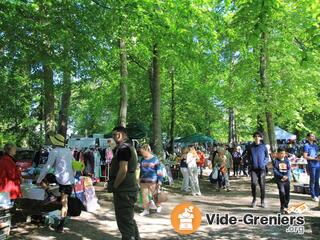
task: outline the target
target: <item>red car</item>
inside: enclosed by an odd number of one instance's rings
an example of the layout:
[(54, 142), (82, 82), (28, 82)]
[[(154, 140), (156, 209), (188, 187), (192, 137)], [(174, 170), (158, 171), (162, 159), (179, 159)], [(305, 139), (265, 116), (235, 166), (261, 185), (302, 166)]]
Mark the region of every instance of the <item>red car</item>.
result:
[(27, 169), (28, 168), (32, 167), (34, 157), (35, 153), (35, 151), (31, 149), (19, 149), (18, 147), (15, 157), (16, 161), (16, 165), (17, 165), (21, 172)]

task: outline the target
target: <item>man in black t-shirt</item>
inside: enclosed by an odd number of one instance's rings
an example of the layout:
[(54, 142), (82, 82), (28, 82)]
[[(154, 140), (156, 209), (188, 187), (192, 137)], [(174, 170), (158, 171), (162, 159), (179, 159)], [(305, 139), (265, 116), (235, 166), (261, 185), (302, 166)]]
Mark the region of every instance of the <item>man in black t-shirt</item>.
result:
[(114, 157), (111, 163), (110, 175), (110, 179), (108, 183), (108, 191), (113, 193), (113, 199), (117, 224), (123, 240), (136, 239), (140, 239), (138, 228), (134, 218), (134, 205), (137, 200), (137, 196), (138, 188), (135, 173), (137, 166), (137, 153), (131, 142), (128, 138), (126, 129), (121, 126), (113, 128), (112, 134), (113, 138), (117, 144), (117, 146), (114, 152)]

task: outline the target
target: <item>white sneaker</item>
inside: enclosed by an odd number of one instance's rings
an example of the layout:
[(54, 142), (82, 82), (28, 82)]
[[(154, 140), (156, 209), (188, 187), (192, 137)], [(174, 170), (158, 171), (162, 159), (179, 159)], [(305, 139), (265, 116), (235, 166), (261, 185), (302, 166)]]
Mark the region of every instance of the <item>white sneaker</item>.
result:
[(156, 211), (157, 213), (161, 213), (162, 208), (161, 207), (160, 205), (159, 208), (158, 206)]
[(319, 198), (318, 197), (314, 197), (313, 200), (313, 201), (318, 202), (319, 202)]
[(151, 201), (150, 199), (149, 205), (149, 209), (156, 210), (157, 208), (157, 207), (152, 199)]
[(199, 196), (201, 196), (202, 195), (200, 191), (199, 193), (196, 194)]
[(139, 216), (143, 216), (148, 215), (150, 214), (149, 210), (145, 210), (139, 214)]

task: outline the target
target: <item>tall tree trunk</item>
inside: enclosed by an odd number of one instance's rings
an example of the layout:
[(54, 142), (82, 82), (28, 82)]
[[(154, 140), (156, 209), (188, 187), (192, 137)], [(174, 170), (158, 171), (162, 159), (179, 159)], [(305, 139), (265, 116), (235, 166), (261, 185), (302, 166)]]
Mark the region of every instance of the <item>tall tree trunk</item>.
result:
[(41, 95), (39, 105), (38, 119), (40, 123), (40, 128), (39, 133), (40, 131), (41, 141), (42, 139), (41, 143), (42, 143), (47, 139), (43, 139), (43, 136), (45, 136), (44, 131), (44, 127), (43, 120), (45, 119), (44, 116), (44, 97), (42, 93)]
[(44, 114), (45, 128), (45, 132), (46, 136), (45, 141), (46, 144), (50, 144), (49, 137), (49, 135), (55, 132), (55, 125), (54, 104), (55, 101), (54, 94), (53, 71), (50, 65), (44, 65), (43, 67), (44, 73), (43, 71), (44, 81)]
[(59, 133), (65, 137), (66, 137), (67, 133), (68, 123), (69, 113), (69, 109), (71, 93), (71, 75), (69, 70), (65, 70), (63, 74), (63, 92), (61, 98), (61, 104), (59, 114), (58, 129), (58, 133)]
[(172, 154), (174, 151), (174, 140), (176, 115), (176, 110), (175, 93), (175, 84), (174, 73), (174, 69), (173, 66), (170, 72), (171, 84), (171, 116), (170, 133), (170, 145), (169, 152)]
[(155, 154), (161, 157), (163, 152), (162, 141), (161, 119), (160, 106), (160, 100), (161, 102), (160, 95), (161, 97), (160, 88), (160, 74), (159, 57), (159, 53), (157, 48), (157, 44), (153, 44), (152, 71), (151, 85), (152, 105), (152, 111), (153, 115), (152, 128), (153, 132), (152, 141), (152, 146), (153, 144)]
[(261, 132), (262, 133), (264, 137), (263, 138), (264, 143), (269, 144), (269, 138), (268, 133), (265, 126), (266, 125), (265, 120), (266, 119), (264, 115), (258, 114), (257, 117), (257, 131)]
[(236, 136), (235, 119), (235, 115), (234, 110), (231, 106), (229, 109), (229, 129), (228, 140), (229, 144), (235, 145), (237, 141)]
[(272, 113), (268, 111), (267, 113), (266, 111), (266, 117), (268, 129), (268, 134), (270, 145), (271, 150), (272, 152), (276, 152), (277, 148), (277, 144), (276, 140), (275, 131), (274, 121), (273, 120)]
[[(229, 106), (228, 111), (229, 109), (229, 124), (228, 143), (231, 144), (233, 146), (235, 146), (237, 141), (236, 136), (235, 116), (235, 114), (234, 103), (233, 103)], [(234, 73), (234, 67), (236, 60), (234, 57), (233, 52), (231, 46), (229, 50), (230, 64), (230, 71), (228, 80), (229, 86), (230, 91), (234, 92), (233, 91), (235, 84), (233, 77)]]
[[(267, 72), (267, 36), (266, 32), (262, 31), (260, 38), (261, 42), (260, 53), (260, 77), (261, 85), (263, 89), (264, 97), (266, 104), (267, 105), (269, 101), (270, 91), (269, 84), (266, 72)], [(276, 139), (274, 129), (274, 123), (272, 115), (272, 113), (267, 107), (266, 109), (266, 113), (267, 131), (269, 139), (269, 143), (271, 148), (271, 151), (274, 152), (276, 151)]]
[(240, 141), (239, 136), (239, 134), (237, 134), (237, 129), (238, 131), (237, 126), (237, 120), (235, 117), (235, 135), (236, 143), (237, 145)]
[(211, 121), (209, 113), (208, 107), (206, 107), (205, 112), (205, 118), (207, 121), (206, 131), (205, 131), (207, 136), (211, 136), (211, 132), (210, 123)]
[(125, 40), (121, 38), (119, 41), (120, 55), (120, 101), (119, 120), (119, 125), (126, 127), (127, 110), (128, 102), (127, 83), (128, 72), (127, 69), (127, 58)]

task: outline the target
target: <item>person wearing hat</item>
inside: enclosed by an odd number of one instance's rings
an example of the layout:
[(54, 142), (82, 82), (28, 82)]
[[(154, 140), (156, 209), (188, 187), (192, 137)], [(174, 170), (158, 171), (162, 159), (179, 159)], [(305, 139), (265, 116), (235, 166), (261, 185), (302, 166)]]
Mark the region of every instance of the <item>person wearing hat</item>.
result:
[(54, 135), (50, 136), (50, 140), (53, 146), (53, 150), (50, 151), (46, 165), (43, 168), (37, 180), (37, 183), (39, 186), (47, 174), (50, 168), (54, 168), (54, 173), (56, 181), (59, 185), (59, 191), (61, 194), (61, 204), (62, 202), (61, 217), (60, 223), (56, 230), (59, 232), (63, 232), (65, 217), (67, 216), (68, 208), (68, 197), (71, 195), (75, 179), (74, 178), (74, 171), (72, 165), (73, 156), (70, 150), (65, 147), (65, 138), (59, 134)]

